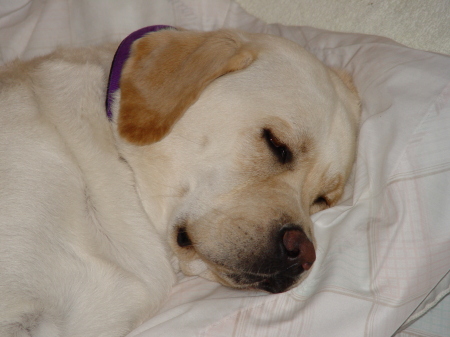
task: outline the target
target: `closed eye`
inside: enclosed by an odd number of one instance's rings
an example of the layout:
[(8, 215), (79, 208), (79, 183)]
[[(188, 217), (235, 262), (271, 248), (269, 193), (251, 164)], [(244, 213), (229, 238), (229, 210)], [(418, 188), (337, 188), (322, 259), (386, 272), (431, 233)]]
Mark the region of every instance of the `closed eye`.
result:
[(283, 143), (277, 138), (273, 135), (271, 130), (269, 129), (264, 128), (263, 131), (263, 137), (272, 153), (276, 156), (277, 160), (282, 164), (284, 164), (288, 163), (292, 161), (293, 157), (292, 153), (288, 146)]
[(329, 207), (329, 203), (326, 197), (324, 196), (320, 196), (318, 197), (314, 200), (313, 204), (318, 205), (325, 207)]
[(180, 247), (187, 247), (192, 245), (192, 242), (189, 236), (185, 227), (180, 227), (179, 229), (178, 227), (177, 238), (177, 242)]

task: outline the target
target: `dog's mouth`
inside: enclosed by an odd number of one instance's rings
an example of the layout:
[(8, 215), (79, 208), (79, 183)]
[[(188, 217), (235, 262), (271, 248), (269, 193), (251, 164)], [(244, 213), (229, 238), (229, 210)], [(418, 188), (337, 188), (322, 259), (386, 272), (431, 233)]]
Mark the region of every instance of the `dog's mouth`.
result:
[[(224, 285), (234, 288), (243, 289), (261, 290), (271, 293), (279, 293), (287, 291), (294, 286), (305, 276), (305, 272), (311, 268), (316, 258), (314, 246), (302, 229), (295, 225), (286, 225), (273, 236), (270, 242), (253, 249), (241, 250), (242, 254), (235, 254), (235, 259), (230, 257), (218, 259), (198, 251), (185, 227), (178, 227), (176, 238), (178, 248), (184, 254), (194, 254), (196, 259), (202, 260), (206, 268), (214, 275), (213, 279)], [(236, 246), (228, 248), (230, 252), (235, 251), (240, 247)]]
[(283, 271), (270, 275), (261, 275), (250, 273), (230, 273), (226, 274), (226, 277), (233, 282), (233, 286), (241, 289), (256, 290), (262, 290), (273, 294), (285, 292), (295, 286), (299, 280), (301, 275), (304, 273), (305, 269), (298, 265), (294, 265)]

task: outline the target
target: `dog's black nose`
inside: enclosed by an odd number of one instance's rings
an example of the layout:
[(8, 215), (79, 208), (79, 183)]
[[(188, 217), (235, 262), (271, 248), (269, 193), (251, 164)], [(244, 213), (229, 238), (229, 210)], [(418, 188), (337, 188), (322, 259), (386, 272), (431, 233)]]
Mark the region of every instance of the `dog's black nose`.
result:
[(242, 259), (243, 263), (236, 272), (230, 273), (226, 275), (240, 285), (248, 285), (249, 288), (263, 290), (272, 293), (280, 293), (286, 291), (296, 284), (303, 272), (310, 269), (315, 261), (316, 257), (314, 246), (301, 227), (295, 224), (284, 225), (282, 229), (274, 229), (273, 234), (267, 245), (261, 245), (256, 253), (252, 254), (250, 259)]
[(274, 257), (270, 264), (272, 270), (278, 270), (271, 276), (266, 278), (258, 283), (258, 288), (273, 293), (279, 293), (287, 290), (296, 283), (300, 274), (311, 268), (316, 258), (314, 246), (303, 231), (295, 226), (284, 228), (280, 231), (278, 238), (278, 250), (277, 257)]

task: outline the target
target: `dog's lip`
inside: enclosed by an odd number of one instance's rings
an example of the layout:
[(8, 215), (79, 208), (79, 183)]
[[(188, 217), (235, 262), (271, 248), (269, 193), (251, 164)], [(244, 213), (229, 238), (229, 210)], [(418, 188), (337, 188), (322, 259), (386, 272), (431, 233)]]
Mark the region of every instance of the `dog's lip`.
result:
[(242, 289), (252, 290), (263, 291), (274, 294), (281, 293), (285, 292), (292, 288), (296, 283), (299, 277), (292, 277), (290, 276), (286, 277), (278, 278), (279, 274), (269, 277), (263, 277), (258, 281), (253, 283), (243, 284), (235, 284), (232, 286)]
[(298, 264), (296, 272), (291, 273), (286, 270), (271, 274), (260, 274), (248, 272), (228, 272), (221, 275), (217, 275), (220, 279), (225, 281), (225, 284), (234, 288), (253, 290), (262, 290), (271, 293), (282, 293), (292, 288), (299, 279), (302, 274), (308, 270), (299, 265)]

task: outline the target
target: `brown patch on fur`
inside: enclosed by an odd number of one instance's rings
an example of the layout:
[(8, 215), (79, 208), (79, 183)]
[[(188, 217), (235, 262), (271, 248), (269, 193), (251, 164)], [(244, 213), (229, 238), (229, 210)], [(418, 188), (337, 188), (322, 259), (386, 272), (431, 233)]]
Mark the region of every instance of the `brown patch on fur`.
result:
[[(324, 209), (334, 206), (340, 199), (342, 195), (344, 189), (345, 181), (341, 173), (331, 178), (327, 178), (327, 172), (317, 177), (319, 178), (316, 183), (317, 190), (312, 193), (311, 197), (315, 198), (311, 202), (310, 210), (310, 214), (313, 214)], [(323, 203), (313, 203), (318, 198), (322, 198), (327, 202)]]
[(358, 95), (358, 92), (353, 82), (351, 75), (344, 70), (336, 68), (331, 68), (331, 69), (341, 80), (347, 87), (350, 91), (357, 95)]
[(251, 48), (236, 32), (225, 30), (213, 32), (199, 32), (166, 30), (150, 34), (136, 41), (133, 45), (131, 55), (124, 67), (120, 84), (121, 94), (120, 111), (118, 121), (118, 128), (120, 135), (130, 142), (140, 145), (148, 144), (159, 141), (169, 132), (174, 124), (183, 114), (198, 98), (201, 92), (215, 79), (227, 73), (243, 69), (250, 65), (256, 57), (256, 50)]
[(338, 89), (338, 94), (342, 97), (347, 97), (347, 99), (342, 101), (346, 103), (347, 107), (352, 113), (355, 119), (354, 120), (357, 124), (360, 119), (361, 113), (361, 101), (356, 87), (350, 74), (348, 74), (345, 70), (334, 68), (330, 68), (330, 74), (333, 80), (337, 80), (343, 83), (348, 90), (347, 94)]
[(302, 155), (306, 155), (311, 152), (314, 148), (314, 141), (312, 137), (308, 135), (304, 134), (306, 135), (303, 135), (303, 139), (302, 143), (300, 147), (300, 151)]
[(335, 176), (328, 184), (326, 187), (326, 193), (325, 195), (329, 206), (333, 206), (338, 202), (341, 197), (344, 188), (345, 182), (345, 181), (342, 176), (343, 175), (338, 174), (340, 175)]

